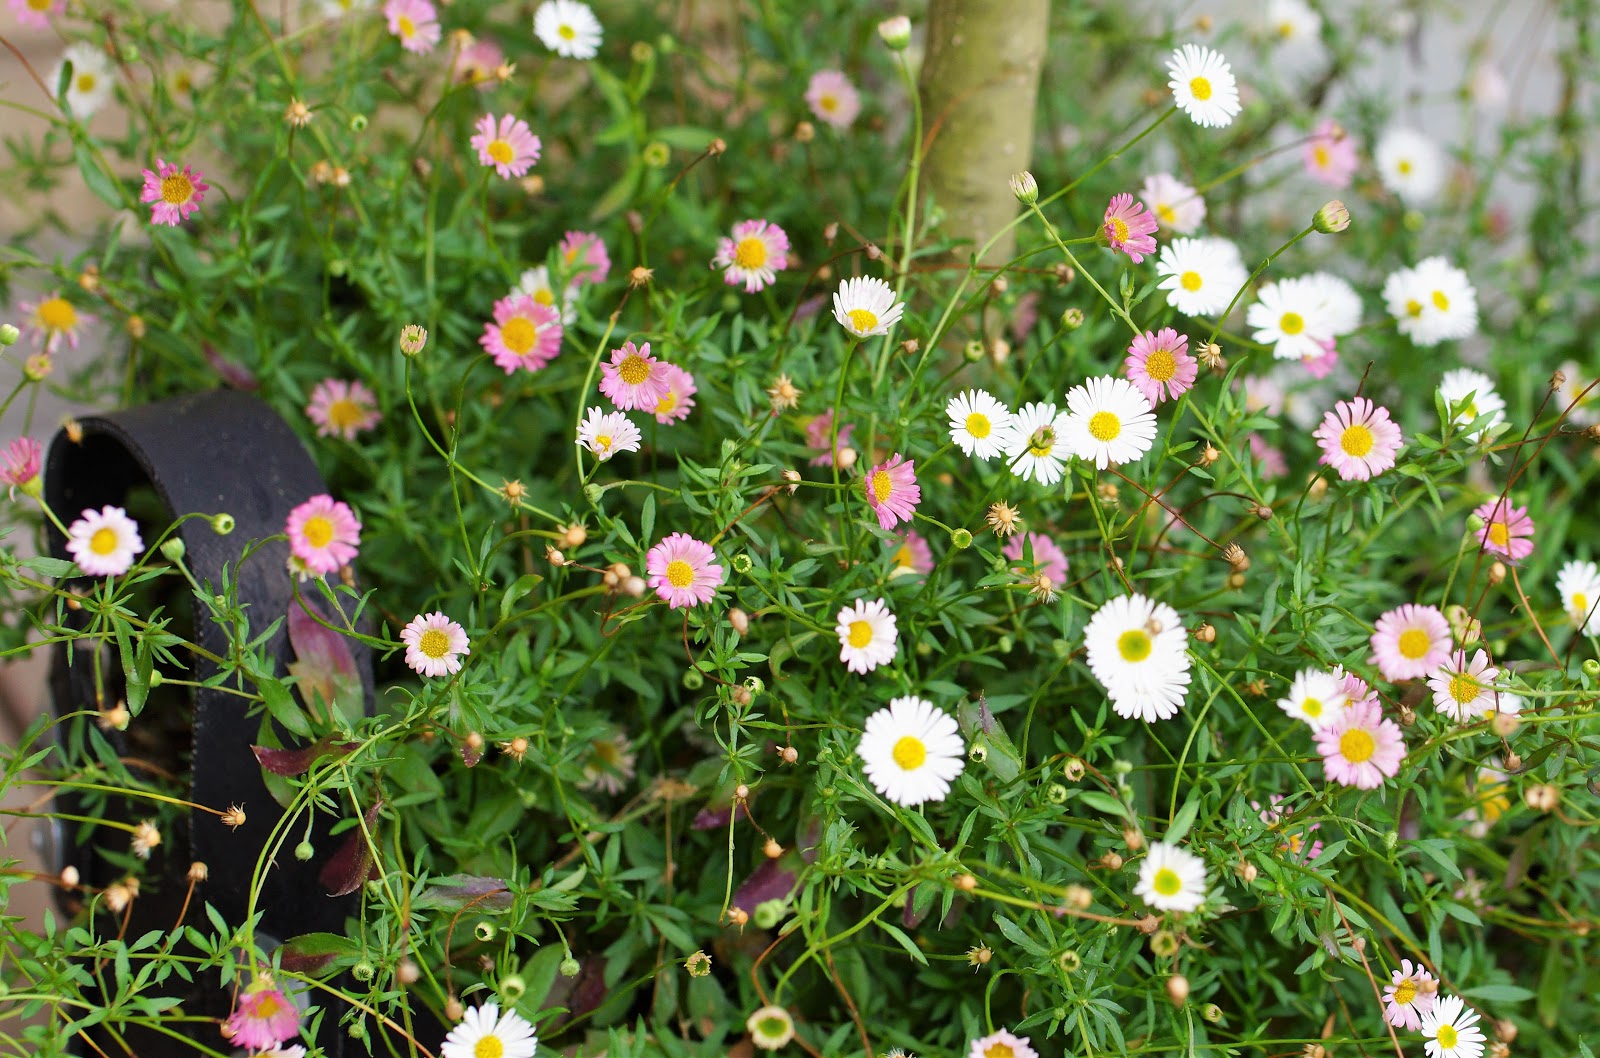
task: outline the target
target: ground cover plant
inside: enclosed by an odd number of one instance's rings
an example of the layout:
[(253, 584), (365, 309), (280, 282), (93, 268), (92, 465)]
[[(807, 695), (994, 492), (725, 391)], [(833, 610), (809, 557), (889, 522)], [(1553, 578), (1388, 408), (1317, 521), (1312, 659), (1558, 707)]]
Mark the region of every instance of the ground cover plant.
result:
[[(103, 887), (6, 852), (0, 894), (47, 886), (75, 910), (0, 917), (0, 1030), (10, 1053), (113, 1053), (134, 1028), (203, 1054), (379, 1053), (524, 1058), (537, 1050), (581, 1054), (1356, 1055), (1592, 1054), (1596, 1036), (1600, 633), (1595, 238), (1584, 171), (1597, 103), (1591, 4), (1556, 3), (1563, 89), (1550, 112), (1507, 108), (1516, 89), (1480, 54), (1446, 86), (1465, 126), (1498, 113), (1495, 139), (1454, 138), (1357, 75), (1443, 11), (1275, 0), (1248, 18), (1054, 5), (1031, 159), (1001, 188), (1015, 219), (975, 238), (923, 178), (952, 114), (923, 110), (917, 75), (938, 12), (830, 2), (730, 5), (405, 0), (153, 5), (10, 0), (10, 17), (60, 33), (59, 67), (8, 66), (8, 106), (48, 117), (42, 136), (7, 136), (10, 195), (81, 180), (112, 217), (91, 229), (47, 209), (0, 256), (0, 280), (21, 306), (4, 330), (8, 407), (29, 408), (45, 388), (113, 407), (223, 386), (253, 392), (291, 422), (328, 481), (286, 517), (288, 613), (242, 609), (235, 575), (201, 582), (174, 531), (185, 518), (230, 535), (231, 512), (49, 508), (40, 463), (57, 425), (33, 414), (4, 457), (16, 525), (0, 551), (5, 657), (71, 645), (100, 688), (98, 710), (37, 721), (5, 749), (8, 826), (52, 817), (121, 879)], [(194, 810), (233, 823), (281, 811), (254, 883), (293, 859), (334, 865), (326, 888), (356, 896), (346, 931), (268, 940), (205, 907), (212, 863), (184, 868), (186, 921), (136, 937), (126, 926)], [(125, 741), (196, 679), (195, 627), (215, 622), (235, 646), (208, 680), (245, 703), (275, 804), (191, 804), (181, 770), (142, 763)], [(228, 1017), (192, 1019), (160, 991), (174, 977), (213, 980), (233, 996)], [(300, 657), (288, 672), (260, 662), (260, 636), (283, 623)], [(62, 809), (53, 792), (126, 806), (128, 823)], [(365, 714), (352, 647), (372, 649), (377, 693)], [(80, 341), (104, 350), (81, 371), (52, 369)], [(61, 229), (83, 248), (53, 257), (40, 249)]]

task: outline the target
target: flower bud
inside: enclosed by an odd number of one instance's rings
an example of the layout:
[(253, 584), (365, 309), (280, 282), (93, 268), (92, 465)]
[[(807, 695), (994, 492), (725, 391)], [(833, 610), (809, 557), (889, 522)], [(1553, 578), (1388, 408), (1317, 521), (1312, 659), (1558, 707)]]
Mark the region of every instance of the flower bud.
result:
[(1082, 957), (1076, 950), (1068, 950), (1061, 953), (1057, 959), (1058, 966), (1065, 972), (1069, 974), (1077, 972), (1082, 967)]
[(352, 975), (357, 981), (366, 982), (371, 981), (375, 974), (375, 968), (372, 963), (366, 960), (361, 960), (352, 967), (351, 971)]
[(1203, 1006), (1200, 1012), (1203, 1020), (1212, 1023), (1217, 1023), (1221, 1021), (1223, 1013), (1220, 1007), (1213, 1003), (1208, 1003)]
[(966, 892), (974, 891), (977, 887), (977, 880), (971, 873), (962, 873), (955, 878), (954, 883), (959, 890)]
[(1187, 978), (1180, 974), (1175, 974), (1166, 982), (1166, 989), (1170, 1002), (1176, 1007), (1181, 1007), (1186, 1003), (1190, 990), (1190, 986)]
[(527, 986), (525, 979), (519, 974), (511, 974), (501, 979), (499, 986), (499, 993), (510, 1002), (515, 1003), (526, 994)]
[(1070, 307), (1063, 312), (1061, 322), (1063, 327), (1070, 330), (1075, 330), (1083, 325), (1085, 318), (1083, 311), (1077, 307)]
[(970, 363), (976, 363), (982, 360), (985, 355), (985, 348), (982, 342), (977, 340), (971, 340), (966, 343), (963, 350), (963, 355), (966, 361)]
[(298, 843), (293, 851), (296, 859), (303, 862), (308, 861), (314, 856), (315, 852), (314, 847), (310, 841), (302, 841)]
[(758, 903), (752, 918), (759, 929), (773, 929), (786, 917), (788, 910), (788, 902), (780, 897)]
[(562, 977), (571, 978), (577, 976), (581, 968), (578, 960), (570, 955), (568, 955), (560, 962), (558, 969)]
[(1582, 665), (1582, 669), (1585, 674), (1591, 678), (1600, 677), (1600, 661), (1592, 658), (1584, 661)]
[(959, 550), (963, 550), (969, 548), (972, 543), (972, 537), (971, 532), (963, 528), (957, 528), (951, 532), (951, 540), (952, 546)]
[(703, 674), (696, 668), (691, 667), (684, 672), (681, 683), (687, 690), (698, 690), (703, 688), (705, 680)]
[(1050, 783), (1046, 789), (1046, 797), (1049, 803), (1057, 805), (1065, 803), (1068, 797), (1069, 790), (1063, 785), (1059, 783)]
[(748, 634), (749, 628), (749, 615), (740, 608), (735, 607), (726, 612), (729, 623), (737, 635), (742, 637)]
[(1160, 957), (1169, 958), (1177, 954), (1180, 948), (1180, 943), (1176, 935), (1168, 930), (1161, 930), (1151, 936), (1150, 945), (1152, 953)]
[(1343, 232), (1350, 226), (1351, 218), (1348, 208), (1340, 200), (1331, 200), (1317, 210), (1313, 218), (1313, 227), (1317, 232), (1327, 234)]
[(0, 325), (0, 346), (4, 346), (8, 347), (17, 343), (20, 338), (20, 332), (18, 328), (11, 324)]
[(457, 997), (451, 996), (447, 1001), (444, 1007), (445, 1020), (452, 1022), (458, 1021), (462, 1019), (465, 1011), (463, 1005)]
[(1036, 180), (1032, 173), (1027, 171), (1023, 171), (1010, 176), (1010, 190), (1022, 205), (1031, 205), (1037, 202), (1039, 190)]
[(211, 529), (218, 535), (227, 535), (234, 531), (236, 524), (234, 517), (226, 513), (220, 513), (213, 516), (210, 520)]
[(475, 935), (480, 942), (489, 942), (493, 940), (497, 933), (497, 929), (493, 923), (486, 921), (479, 921), (474, 928)]
[(42, 351), (29, 356), (25, 361), (23, 371), (25, 378), (32, 382), (41, 382), (53, 372), (53, 360), (50, 353)]
[(171, 537), (161, 543), (159, 550), (164, 558), (173, 563), (181, 562), (185, 555), (186, 551), (185, 543), (181, 537)]
[(753, 561), (749, 555), (745, 553), (740, 553), (733, 557), (731, 564), (735, 572), (741, 574), (747, 574), (753, 569)]
[(911, 23), (906, 15), (898, 15), (884, 20), (878, 24), (877, 31), (884, 44), (892, 51), (903, 51), (909, 46), (911, 34)]

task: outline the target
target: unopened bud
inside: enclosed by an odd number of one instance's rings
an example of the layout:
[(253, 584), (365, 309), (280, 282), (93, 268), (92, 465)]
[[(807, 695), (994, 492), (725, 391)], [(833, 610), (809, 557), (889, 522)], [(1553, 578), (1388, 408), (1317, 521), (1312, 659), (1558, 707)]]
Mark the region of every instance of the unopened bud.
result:
[(1065, 902), (1067, 906), (1076, 910), (1086, 910), (1092, 903), (1092, 893), (1087, 887), (1075, 883), (1067, 886), (1064, 895)]
[(969, 873), (962, 873), (955, 878), (954, 883), (957, 888), (965, 892), (969, 892), (974, 891), (977, 887), (977, 881), (975, 877)]
[(1220, 1007), (1213, 1003), (1208, 1003), (1203, 1006), (1200, 1012), (1203, 1020), (1212, 1023), (1217, 1023), (1221, 1021), (1223, 1013)]
[(1057, 805), (1064, 804), (1068, 798), (1069, 791), (1065, 786), (1059, 783), (1052, 783), (1047, 786), (1046, 793), (1046, 797), (1049, 803)]
[(1190, 986), (1186, 977), (1180, 974), (1175, 974), (1167, 980), (1166, 989), (1169, 999), (1174, 1007), (1182, 1007), (1186, 1002), (1190, 992)]
[(569, 955), (560, 962), (558, 969), (562, 977), (571, 978), (576, 977), (580, 971), (581, 967), (579, 961), (570, 955)]
[(1507, 567), (1501, 561), (1494, 561), (1489, 568), (1488, 577), (1489, 583), (1493, 586), (1497, 586), (1505, 580), (1507, 575)]
[(1161, 930), (1150, 937), (1151, 952), (1159, 957), (1169, 958), (1177, 954), (1180, 948), (1180, 943), (1176, 935), (1168, 930)]
[(1025, 171), (1012, 175), (1010, 179), (1010, 189), (1019, 202), (1025, 205), (1031, 205), (1037, 202), (1039, 190), (1036, 180), (1031, 172)]
[(736, 634), (742, 637), (748, 634), (750, 617), (743, 609), (735, 607), (727, 611), (727, 619)]
[(1351, 218), (1348, 208), (1340, 200), (1331, 200), (1317, 210), (1313, 218), (1313, 227), (1317, 232), (1327, 234), (1343, 232), (1350, 226)]
[(295, 846), (294, 855), (297, 860), (304, 862), (312, 859), (315, 853), (314, 847), (310, 841), (302, 841)]
[(1074, 330), (1082, 326), (1085, 318), (1083, 311), (1079, 308), (1074, 306), (1065, 310), (1062, 316), (1062, 326), (1067, 329)]
[(880, 38), (891, 51), (901, 52), (909, 45), (911, 34), (911, 23), (907, 16), (897, 15), (880, 22), (877, 28)]
[(1235, 873), (1244, 884), (1249, 884), (1256, 880), (1259, 874), (1258, 869), (1254, 864), (1247, 860), (1242, 860), (1235, 866)]
[(186, 551), (185, 543), (181, 537), (171, 537), (161, 543), (159, 550), (165, 559), (173, 563), (181, 562), (185, 555)]
[(964, 550), (971, 547), (972, 543), (972, 537), (971, 532), (963, 528), (957, 528), (951, 532), (951, 542), (952, 546), (959, 550)]
[(209, 520), (213, 531), (218, 535), (230, 535), (236, 526), (236, 522), (232, 514), (218, 513)]
[(20, 332), (18, 328), (11, 324), (0, 325), (0, 346), (8, 347), (17, 343), (20, 338)]
[(784, 849), (775, 839), (769, 837), (766, 841), (763, 847), (763, 853), (769, 859), (776, 859), (783, 855)]

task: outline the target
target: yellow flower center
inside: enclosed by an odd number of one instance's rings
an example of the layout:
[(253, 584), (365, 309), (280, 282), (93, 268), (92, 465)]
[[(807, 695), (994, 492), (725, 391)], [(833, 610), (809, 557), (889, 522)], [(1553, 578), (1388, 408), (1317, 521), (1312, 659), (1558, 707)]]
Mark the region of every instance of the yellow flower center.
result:
[(262, 994), (255, 1004), (251, 1015), (254, 1019), (267, 1020), (277, 1015), (281, 1009), (281, 1005), (273, 994)]
[(1209, 100), (1213, 93), (1212, 85), (1208, 79), (1198, 76), (1191, 79), (1190, 86), (1191, 94), (1196, 100), (1203, 101)]
[(867, 309), (856, 308), (849, 311), (848, 316), (852, 329), (859, 333), (870, 331), (878, 325), (878, 319), (876, 315)]
[(1440, 1046), (1446, 1050), (1456, 1048), (1458, 1041), (1458, 1032), (1454, 1026), (1447, 1024), (1442, 1024), (1437, 1027), (1436, 1039)]
[(651, 370), (649, 363), (641, 356), (637, 354), (629, 354), (618, 367), (618, 374), (625, 383), (630, 386), (638, 386), (648, 380)]
[(608, 434), (601, 434), (594, 437), (594, 442), (596, 451), (601, 453), (609, 451), (613, 443), (613, 437)]
[(1480, 415), (1475, 402), (1468, 402), (1461, 410), (1457, 417), (1457, 421), (1466, 422), (1471, 422), (1477, 419)]
[(895, 567), (901, 567), (910, 568), (914, 566), (914, 561), (909, 545), (903, 544), (894, 552), (893, 560)]
[(417, 28), (415, 22), (408, 16), (402, 15), (397, 19), (397, 24), (400, 36), (404, 39), (408, 40), (415, 35)]
[(1414, 999), (1417, 993), (1417, 985), (1413, 978), (1407, 977), (1394, 989), (1393, 1000), (1399, 1005), (1409, 1005)]
[(1325, 168), (1329, 166), (1331, 162), (1331, 153), (1325, 145), (1317, 144), (1313, 150), (1313, 156), (1314, 164), (1319, 168)]
[(867, 621), (858, 619), (849, 623), (848, 634), (848, 641), (850, 646), (858, 649), (863, 648), (869, 644), (873, 637), (873, 630), (871, 624)]
[(1163, 896), (1170, 897), (1177, 895), (1182, 887), (1181, 879), (1177, 873), (1170, 868), (1163, 867), (1157, 871), (1153, 879), (1152, 886), (1157, 893)]
[(68, 301), (59, 297), (53, 297), (40, 303), (36, 311), (37, 320), (46, 329), (52, 331), (72, 331), (76, 326), (78, 321), (75, 309)]
[(443, 658), (449, 653), (450, 643), (449, 637), (445, 631), (435, 628), (429, 628), (419, 637), (418, 646), (419, 651), (429, 658), (437, 660)]
[(1177, 364), (1174, 354), (1165, 348), (1158, 348), (1148, 355), (1144, 364), (1144, 369), (1147, 375), (1151, 380), (1159, 382), (1166, 382), (1174, 378), (1177, 368)]
[(1412, 162), (1408, 159), (1402, 159), (1398, 161), (1396, 168), (1400, 175), (1407, 176), (1411, 174), (1413, 170)]
[(335, 527), (330, 519), (321, 515), (315, 515), (306, 520), (302, 527), (302, 533), (307, 542), (314, 548), (320, 549), (325, 547), (332, 541), (335, 531)]
[(1572, 603), (1574, 611), (1580, 615), (1586, 615), (1589, 609), (1586, 594), (1581, 592), (1573, 594)]
[(831, 93), (824, 93), (818, 97), (818, 107), (822, 110), (830, 114), (836, 111), (839, 106), (839, 101), (837, 97)]
[(1435, 290), (1432, 295), (1432, 300), (1435, 306), (1441, 311), (1447, 311), (1450, 306), (1450, 302), (1447, 296), (1441, 291)]
[(77, 91), (81, 93), (86, 94), (94, 90), (97, 83), (97, 79), (93, 73), (82, 73), (77, 76), (75, 80)]
[(1153, 643), (1148, 633), (1141, 629), (1132, 629), (1123, 633), (1117, 640), (1117, 648), (1123, 660), (1129, 662), (1141, 662), (1150, 656)]
[(903, 769), (909, 771), (917, 769), (923, 765), (927, 756), (926, 747), (922, 741), (910, 735), (901, 738), (897, 741), (892, 751), (893, 760)]
[(27, 5), (31, 10), (41, 12), (48, 11), (53, 0), (27, 0)]
[(1010, 1045), (1002, 1042), (998, 1042), (990, 1045), (983, 1051), (983, 1058), (1015, 1058), (1015, 1051)]
[(1200, 290), (1203, 284), (1202, 276), (1197, 272), (1192, 270), (1183, 272), (1180, 277), (1180, 284), (1186, 291), (1193, 292)]
[(988, 437), (992, 431), (992, 425), (989, 419), (983, 414), (974, 412), (967, 417), (965, 427), (968, 433), (974, 438), (981, 439)]
[(1287, 312), (1280, 317), (1280, 329), (1283, 334), (1292, 336), (1301, 333), (1304, 329), (1304, 319), (1299, 313)]
[(1307, 697), (1302, 702), (1301, 708), (1304, 714), (1311, 717), (1319, 717), (1323, 711), (1323, 704), (1320, 699), (1312, 697)]
[(1162, 224), (1170, 226), (1175, 224), (1177, 218), (1175, 210), (1169, 205), (1163, 202), (1156, 205), (1156, 212)]
[(101, 527), (91, 537), (89, 543), (90, 550), (99, 555), (108, 555), (114, 552), (118, 543), (117, 533), (111, 527)]
[(1130, 234), (1129, 226), (1122, 217), (1113, 217), (1108, 221), (1113, 241), (1118, 243), (1125, 242)]
[(1088, 425), (1089, 432), (1097, 441), (1108, 442), (1118, 437), (1122, 429), (1119, 418), (1113, 413), (1105, 411), (1099, 411), (1092, 416)]
[(1480, 686), (1471, 676), (1463, 673), (1452, 675), (1448, 687), (1448, 692), (1451, 698), (1459, 704), (1464, 705), (1472, 702), (1478, 697)]
[(504, 1045), (497, 1036), (491, 1035), (482, 1038), (474, 1045), (473, 1058), (501, 1058), (504, 1054)]
[(327, 417), (331, 425), (341, 431), (348, 431), (357, 429), (364, 423), (365, 411), (361, 405), (351, 399), (341, 399), (333, 402), (328, 406)]
[(555, 300), (552, 289), (545, 287), (534, 291), (531, 296), (536, 303), (549, 307), (554, 305)]
[(501, 342), (513, 353), (519, 356), (525, 355), (534, 347), (538, 333), (538, 327), (530, 320), (519, 316), (511, 319), (501, 327)]
[(1293, 23), (1287, 21), (1283, 21), (1278, 24), (1277, 30), (1280, 38), (1286, 40), (1294, 35), (1295, 29)]
[(693, 567), (686, 561), (678, 558), (669, 562), (665, 571), (665, 575), (669, 583), (675, 588), (686, 588), (692, 584), (695, 576)]
[(1406, 311), (1409, 317), (1419, 317), (1423, 309), (1422, 304), (1414, 299), (1409, 299), (1406, 304)]
[(1339, 750), (1342, 757), (1351, 764), (1358, 764), (1366, 762), (1374, 755), (1376, 748), (1376, 741), (1368, 731), (1358, 728), (1351, 728), (1340, 735)]
[(885, 470), (878, 470), (871, 475), (871, 490), (876, 503), (881, 504), (885, 503), (893, 491), (893, 482), (889, 473)]
[(1351, 425), (1344, 430), (1340, 438), (1341, 449), (1347, 454), (1357, 458), (1365, 457), (1372, 451), (1375, 441), (1372, 431), (1364, 425), (1358, 423)]
[(677, 397), (676, 393), (669, 389), (663, 397), (659, 400), (654, 412), (657, 416), (666, 415), (672, 412), (675, 408), (677, 404)]
[(735, 247), (734, 262), (737, 267), (748, 269), (759, 269), (766, 265), (767, 257), (767, 247), (761, 239), (754, 237), (748, 237), (741, 240)]
[(571, 41), (575, 39), (577, 35), (575, 28), (568, 24), (563, 24), (558, 27), (557, 33), (563, 40)]
[(187, 203), (193, 195), (194, 187), (189, 177), (182, 172), (176, 172), (163, 177), (161, 181), (161, 194), (163, 202), (172, 205), (181, 205)]
[(1400, 654), (1409, 660), (1416, 660), (1425, 656), (1430, 649), (1431, 641), (1427, 633), (1421, 629), (1413, 628), (1405, 631), (1399, 636), (1397, 644)]
[(1500, 547), (1506, 547), (1509, 540), (1509, 529), (1506, 523), (1498, 522), (1493, 522), (1489, 524), (1488, 537), (1493, 544)]
[(485, 150), (497, 164), (510, 164), (514, 157), (514, 151), (509, 142), (503, 139), (494, 139)]

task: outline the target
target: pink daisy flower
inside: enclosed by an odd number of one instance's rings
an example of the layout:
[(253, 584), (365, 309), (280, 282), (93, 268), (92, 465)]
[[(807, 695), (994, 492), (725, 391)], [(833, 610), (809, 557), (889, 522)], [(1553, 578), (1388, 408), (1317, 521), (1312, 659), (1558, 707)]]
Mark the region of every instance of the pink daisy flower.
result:
[(934, 565), (930, 546), (925, 538), (909, 527), (903, 533), (898, 541), (892, 541), (888, 544), (892, 551), (891, 559), (893, 566), (891, 576), (907, 574), (925, 574), (931, 571)]
[(910, 521), (922, 495), (914, 473), (914, 461), (907, 461), (898, 453), (894, 453), (888, 461), (873, 466), (862, 481), (867, 501), (876, 513), (881, 528), (888, 530), (902, 520)]
[(348, 382), (336, 379), (324, 379), (314, 387), (304, 414), (317, 426), (318, 437), (339, 436), (346, 440), (353, 440), (358, 433), (373, 428), (381, 419), (374, 395), (359, 381)]
[(418, 614), (402, 630), (400, 638), (406, 646), (405, 663), (422, 676), (435, 677), (456, 674), (462, 667), (461, 656), (470, 654), (470, 641), (462, 626), (439, 611), (424, 615)]
[(574, 284), (601, 283), (607, 278), (611, 263), (606, 247), (598, 234), (588, 232), (568, 231), (559, 245), (564, 263)]
[(1145, 332), (1134, 339), (1125, 362), (1125, 370), (1128, 378), (1154, 406), (1167, 399), (1175, 399), (1193, 386), (1197, 376), (1197, 361), (1187, 352), (1188, 338), (1167, 326), (1158, 332)]
[(599, 390), (621, 410), (654, 410), (667, 393), (666, 363), (653, 357), (647, 341), (641, 348), (630, 341), (612, 352), (610, 362), (602, 365), (602, 379), (599, 384)]
[(98, 510), (86, 509), (67, 529), (66, 550), (84, 573), (90, 576), (118, 576), (128, 572), (136, 558), (145, 548), (136, 523), (128, 517), (124, 508), (107, 505)]
[(1370, 641), (1377, 665), (1384, 678), (1393, 682), (1426, 677), (1448, 660), (1452, 642), (1449, 623), (1436, 607), (1407, 604), (1383, 614), (1378, 620)]
[(300, 1013), (292, 1001), (266, 977), (257, 977), (248, 988), (236, 997), (234, 1010), (221, 1026), (221, 1033), (235, 1046), (255, 1051), (271, 1048), (299, 1034)]
[(1341, 188), (1348, 186), (1359, 164), (1354, 139), (1335, 121), (1327, 119), (1319, 124), (1313, 136), (1304, 147), (1302, 154), (1306, 173), (1313, 179), (1330, 187)]
[(1391, 1026), (1417, 1032), (1421, 1027), (1421, 1015), (1432, 1012), (1437, 1002), (1437, 988), (1427, 984), (1436, 980), (1433, 975), (1419, 964), (1414, 967), (1410, 959), (1403, 959), (1401, 967), (1392, 971), (1392, 983), (1384, 985), (1384, 1018)]
[(667, 537), (648, 551), (646, 557), (647, 584), (673, 609), (709, 603), (725, 579), (724, 568), (715, 562), (715, 554), (712, 546), (679, 531)]
[(457, 77), (461, 81), (475, 86), (481, 91), (486, 91), (496, 84), (496, 72), (506, 60), (503, 48), (491, 38), (478, 37), (459, 54)]
[(849, 440), (855, 424), (847, 423), (839, 425), (836, 449), (831, 454), (829, 448), (834, 418), (833, 410), (829, 409), (822, 414), (814, 417), (807, 423), (805, 430), (808, 447), (823, 453), (809, 460), (809, 466), (832, 466), (835, 461), (835, 456), (849, 446)]
[(353, 560), (359, 552), (361, 524), (347, 505), (322, 493), (293, 508), (287, 519), (286, 530), (294, 557), (300, 559), (311, 573), (319, 575), (333, 573)]
[(1251, 807), (1258, 812), (1262, 821), (1275, 830), (1280, 831), (1282, 840), (1276, 845), (1276, 851), (1307, 862), (1318, 857), (1323, 849), (1323, 843), (1319, 840), (1312, 840), (1308, 845), (1305, 838), (1320, 828), (1320, 822), (1290, 832), (1286, 825), (1293, 815), (1292, 811), (1280, 805), (1284, 795), (1272, 794), (1268, 808), (1264, 808), (1257, 802), (1251, 801)]
[(21, 26), (37, 29), (49, 29), (51, 17), (60, 17), (65, 11), (65, 0), (10, 0), (9, 6)]
[(733, 225), (731, 238), (721, 238), (712, 266), (725, 269), (725, 283), (732, 285), (743, 283), (746, 294), (758, 292), (775, 281), (775, 272), (785, 268), (790, 247), (788, 236), (782, 228), (763, 219), (751, 219)]
[(526, 295), (514, 294), (496, 301), (493, 311), (494, 321), (487, 324), (479, 341), (508, 376), (520, 367), (531, 372), (540, 370), (558, 355), (563, 332), (559, 311)]
[(695, 405), (693, 397), (697, 390), (693, 375), (677, 365), (664, 362), (665, 391), (654, 407), (653, 413), (658, 423), (666, 425), (686, 419)]
[(1331, 373), (1338, 363), (1337, 342), (1334, 338), (1318, 340), (1323, 350), (1319, 355), (1303, 357), (1301, 361), (1306, 370), (1313, 378), (1322, 379)]
[(1032, 1048), (1028, 1037), (1018, 1037), (1003, 1028), (989, 1035), (973, 1040), (970, 1045), (967, 1058), (1038, 1058), (1037, 1052)]
[(470, 139), (470, 146), (477, 151), (480, 164), (493, 167), (501, 178), (521, 177), (538, 161), (541, 151), (541, 142), (538, 136), (534, 135), (525, 121), (510, 114), (503, 115), (497, 123), (493, 113), (485, 113), (475, 125), (477, 134)]
[(1032, 568), (1018, 567), (1020, 571), (1027, 573), (1038, 572), (1049, 578), (1052, 586), (1058, 588), (1066, 583), (1068, 568), (1068, 561), (1064, 553), (1054, 540), (1045, 534), (1031, 531), (1013, 536), (1002, 548), (1002, 553), (1006, 558), (1019, 561), (1024, 559), (1027, 549), (1031, 547)]
[(1391, 419), (1387, 410), (1362, 397), (1356, 397), (1349, 401), (1340, 401), (1326, 414), (1323, 422), (1314, 433), (1324, 454), (1318, 461), (1334, 467), (1342, 479), (1365, 481), (1395, 465), (1395, 456), (1402, 443), (1402, 431)]
[(202, 174), (185, 165), (180, 169), (158, 158), (157, 171), (143, 170), (144, 184), (140, 201), (152, 204), (151, 223), (175, 226), (198, 209), (209, 186), (203, 182)]
[(1481, 504), (1472, 513), (1484, 523), (1475, 533), (1484, 550), (1507, 557), (1515, 562), (1519, 562), (1533, 552), (1534, 546), (1532, 539), (1535, 527), (1526, 507), (1509, 508), (1505, 500), (1499, 499)]
[(836, 128), (848, 128), (859, 114), (861, 104), (859, 94), (850, 80), (843, 72), (836, 70), (821, 70), (812, 75), (805, 95), (805, 99), (814, 116), (819, 120)]
[(1103, 231), (1111, 250), (1125, 252), (1134, 263), (1141, 263), (1146, 255), (1153, 255), (1158, 247), (1153, 236), (1159, 227), (1155, 214), (1146, 211), (1142, 203), (1136, 202), (1132, 194), (1122, 193), (1112, 197), (1104, 216)]
[(1457, 722), (1468, 723), (1497, 710), (1499, 694), (1491, 686), (1500, 675), (1500, 670), (1490, 664), (1486, 651), (1478, 648), (1469, 663), (1465, 650), (1453, 651), (1447, 662), (1427, 677), (1434, 704), (1439, 712)]
[(53, 352), (64, 338), (72, 349), (78, 346), (80, 327), (94, 321), (95, 317), (83, 312), (57, 291), (36, 301), (20, 303), (19, 308), (24, 315), (23, 330), (38, 339), (41, 348), (47, 353)]
[(1394, 721), (1384, 718), (1377, 704), (1363, 702), (1346, 707), (1329, 726), (1313, 732), (1318, 751), (1323, 756), (1326, 776), (1329, 781), (1362, 789), (1376, 789), (1387, 779), (1396, 775), (1405, 756), (1405, 747), (1401, 729)]
[(37, 490), (30, 491), (30, 487), (36, 482), (40, 475), (42, 460), (42, 450), (40, 444), (31, 438), (23, 436), (16, 439), (7, 446), (3, 454), (3, 464), (0, 468), (0, 482), (9, 486), (12, 496), (16, 488), (22, 488), (26, 494), (37, 494)]
[(383, 9), (389, 32), (399, 39), (404, 50), (415, 53), (425, 53), (437, 45), (442, 35), (434, 6), (427, 0), (388, 0)]
[(1287, 474), (1288, 468), (1286, 460), (1281, 450), (1269, 444), (1257, 433), (1248, 434), (1247, 440), (1252, 456), (1261, 463), (1261, 472), (1268, 479), (1280, 478)]
[(1364, 703), (1379, 704), (1366, 680), (1353, 673), (1346, 672), (1342, 666), (1335, 666), (1332, 673), (1334, 677), (1341, 680), (1341, 691), (1346, 696), (1346, 706)]

